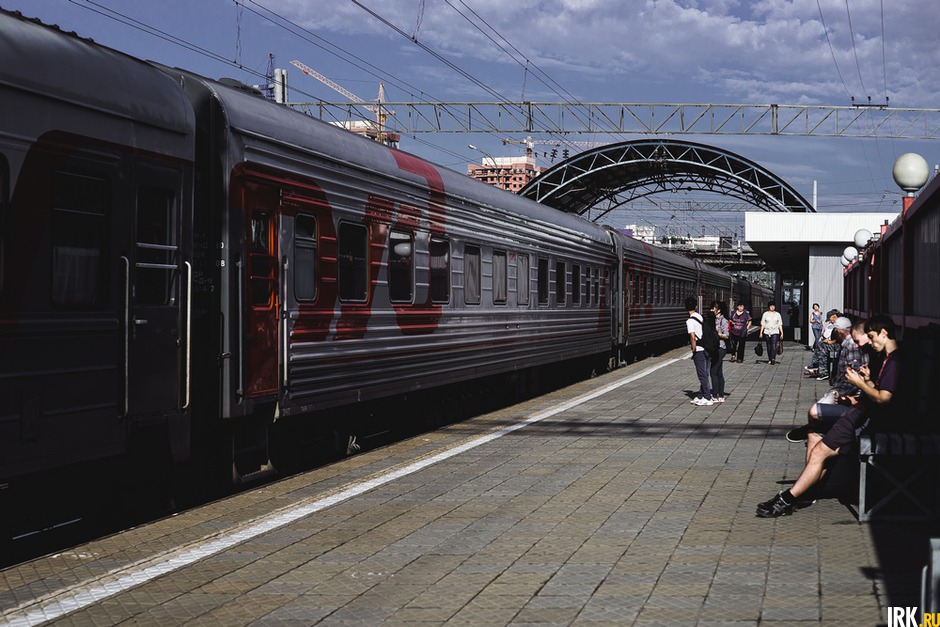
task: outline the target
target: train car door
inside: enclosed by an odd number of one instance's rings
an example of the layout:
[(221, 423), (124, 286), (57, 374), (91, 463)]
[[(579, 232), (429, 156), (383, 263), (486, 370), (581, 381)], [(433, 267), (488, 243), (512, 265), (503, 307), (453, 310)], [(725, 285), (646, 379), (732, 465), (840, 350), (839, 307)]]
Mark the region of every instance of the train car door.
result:
[(277, 394), (279, 386), (279, 335), (280, 326), (279, 305), (280, 299), (279, 218), (280, 190), (275, 187), (246, 179), (243, 183), (243, 205), (246, 217), (247, 301), (243, 306), (247, 308), (245, 331), (245, 394), (250, 398)]
[(181, 307), (184, 297), (180, 284), (187, 279), (186, 266), (181, 256), (181, 176), (179, 172), (164, 168), (140, 167), (137, 178), (132, 244), (128, 257), (123, 257), (125, 287), (123, 291), (125, 318), (125, 414), (136, 415), (174, 410), (185, 405), (182, 382), (188, 371), (183, 363), (185, 351)]

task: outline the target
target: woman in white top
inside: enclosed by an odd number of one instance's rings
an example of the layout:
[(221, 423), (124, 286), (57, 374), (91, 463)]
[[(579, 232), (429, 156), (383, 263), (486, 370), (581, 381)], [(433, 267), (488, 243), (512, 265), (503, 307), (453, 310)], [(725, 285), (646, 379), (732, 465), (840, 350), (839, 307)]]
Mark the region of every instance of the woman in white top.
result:
[(783, 340), (783, 327), (782, 318), (779, 313), (775, 309), (775, 303), (771, 300), (768, 304), (768, 311), (764, 312), (761, 319), (759, 337), (765, 340), (768, 354), (769, 364), (773, 365), (777, 364), (776, 360), (778, 343)]

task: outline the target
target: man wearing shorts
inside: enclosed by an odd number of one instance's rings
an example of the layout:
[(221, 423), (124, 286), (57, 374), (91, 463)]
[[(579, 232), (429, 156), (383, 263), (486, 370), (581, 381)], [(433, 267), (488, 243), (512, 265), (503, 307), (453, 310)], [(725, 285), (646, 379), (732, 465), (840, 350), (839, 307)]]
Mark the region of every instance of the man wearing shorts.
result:
[[(897, 401), (896, 394), (901, 382), (900, 361), (895, 325), (889, 317), (882, 315), (875, 315), (866, 323), (865, 330), (874, 350), (887, 354), (876, 381), (872, 381), (867, 367), (847, 369), (846, 380), (861, 390), (860, 399), (851, 401), (852, 407), (834, 422), (825, 434), (808, 442), (807, 463), (791, 489), (779, 493), (767, 501), (757, 504), (756, 516), (768, 518), (792, 514), (798, 499), (817, 483), (825, 471), (824, 466), (827, 460), (835, 455), (857, 453), (858, 436), (871, 420), (879, 420), (888, 413), (888, 407)], [(817, 442), (810, 447), (813, 440)]]

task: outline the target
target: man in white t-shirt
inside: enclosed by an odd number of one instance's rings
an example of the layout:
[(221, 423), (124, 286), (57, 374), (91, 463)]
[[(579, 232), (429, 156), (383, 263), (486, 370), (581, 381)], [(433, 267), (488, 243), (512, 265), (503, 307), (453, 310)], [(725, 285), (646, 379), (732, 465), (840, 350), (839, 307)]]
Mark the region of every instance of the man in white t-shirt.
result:
[(686, 324), (690, 339), (692, 358), (700, 384), (700, 389), (698, 395), (692, 399), (692, 403), (699, 406), (709, 406), (714, 404), (711, 393), (709, 374), (710, 370), (710, 358), (699, 342), (702, 338), (703, 330), (703, 318), (697, 311), (697, 298), (689, 297), (684, 301), (689, 315)]

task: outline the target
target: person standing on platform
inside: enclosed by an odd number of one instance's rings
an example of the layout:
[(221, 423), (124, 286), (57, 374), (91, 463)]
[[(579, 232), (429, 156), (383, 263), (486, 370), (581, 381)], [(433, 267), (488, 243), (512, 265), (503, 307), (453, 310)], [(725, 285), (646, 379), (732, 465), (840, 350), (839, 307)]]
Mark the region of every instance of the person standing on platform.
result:
[(715, 328), (719, 343), (717, 359), (713, 360), (710, 367), (711, 386), (713, 399), (718, 403), (724, 403), (726, 394), (723, 364), (727, 349), (727, 342), (730, 336), (729, 322), (726, 317), (727, 305), (721, 301), (713, 301), (712, 306), (712, 311), (714, 315)]
[(743, 363), (746, 341), (748, 333), (752, 325), (752, 318), (749, 312), (745, 308), (744, 303), (738, 302), (736, 308), (729, 319), (730, 329), (730, 350), (732, 354), (731, 362)]
[(692, 403), (699, 406), (709, 406), (714, 404), (709, 381), (710, 367), (710, 358), (701, 343), (704, 334), (703, 317), (697, 311), (697, 299), (689, 296), (685, 301), (685, 305), (688, 312), (688, 318), (686, 322), (692, 353), (692, 358), (700, 384), (699, 393), (692, 399)]
[(820, 306), (817, 302), (812, 305), (812, 310), (810, 317), (811, 328), (814, 335), (814, 342), (810, 348), (815, 349), (818, 345), (823, 327), (823, 315), (821, 311)]
[(776, 306), (774, 301), (768, 302), (768, 311), (764, 312), (761, 319), (759, 338), (766, 342), (769, 364), (776, 365), (776, 360), (778, 345), (783, 339), (783, 322), (780, 313), (776, 311)]

